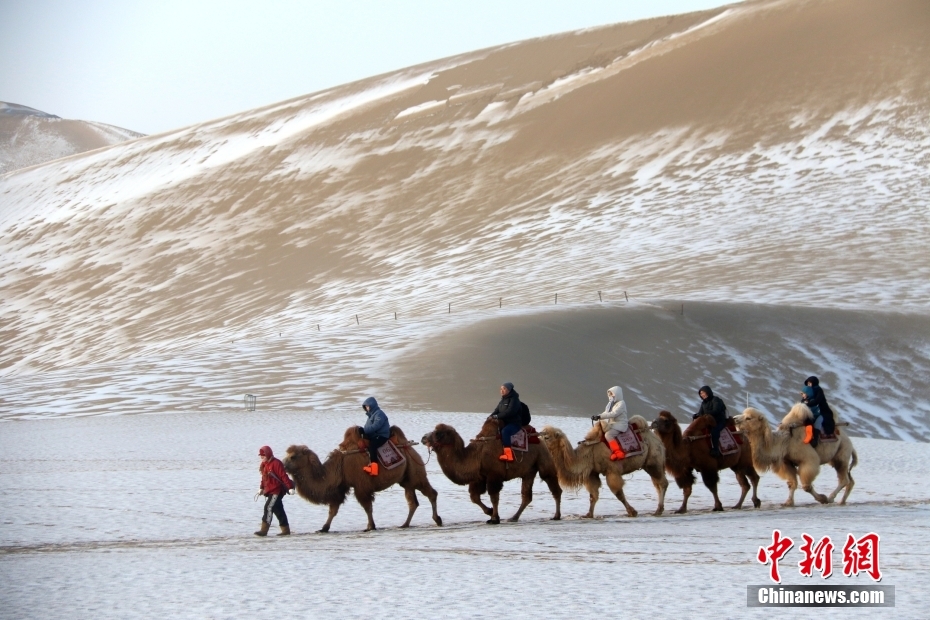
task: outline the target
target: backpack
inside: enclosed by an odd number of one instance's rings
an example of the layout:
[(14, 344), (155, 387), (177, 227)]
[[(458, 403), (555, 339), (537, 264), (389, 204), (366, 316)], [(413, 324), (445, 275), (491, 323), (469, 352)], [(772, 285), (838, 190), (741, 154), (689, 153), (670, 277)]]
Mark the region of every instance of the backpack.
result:
[(531, 420), (531, 416), (530, 411), (528, 407), (525, 403), (521, 401), (520, 420), (521, 425), (524, 426), (529, 425)]

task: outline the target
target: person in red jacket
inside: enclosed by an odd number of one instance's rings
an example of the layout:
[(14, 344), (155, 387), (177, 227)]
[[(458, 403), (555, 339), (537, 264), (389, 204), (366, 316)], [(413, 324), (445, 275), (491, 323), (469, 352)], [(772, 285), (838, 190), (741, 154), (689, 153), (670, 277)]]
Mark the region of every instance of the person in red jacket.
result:
[(261, 462), (259, 469), (262, 476), (259, 493), (266, 497), (262, 522), (260, 530), (253, 533), (258, 536), (266, 536), (269, 530), (273, 515), (277, 517), (281, 530), (280, 535), (289, 535), (290, 531), (287, 516), (283, 507), (283, 497), (293, 489), (294, 485), (288, 476), (281, 461), (274, 456), (270, 446), (262, 446), (259, 451)]

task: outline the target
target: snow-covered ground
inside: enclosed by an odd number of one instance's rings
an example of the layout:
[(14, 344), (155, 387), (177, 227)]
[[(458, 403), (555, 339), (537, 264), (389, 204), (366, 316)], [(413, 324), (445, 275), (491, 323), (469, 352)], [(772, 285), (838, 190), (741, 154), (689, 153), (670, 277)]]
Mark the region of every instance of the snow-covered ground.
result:
[[(409, 530), (397, 529), (407, 512), (402, 493), (396, 488), (379, 495), (374, 507), (379, 532), (363, 533), (364, 514), (351, 497), (334, 522), (333, 534), (314, 534), (325, 519), (326, 509), (289, 496), (285, 503), (294, 533), (290, 538), (255, 538), (262, 508), (252, 497), (259, 479), (257, 448), (267, 442), (281, 455), (291, 443), (305, 443), (322, 455), (336, 445), (346, 427), (360, 421), (362, 413), (228, 412), (78, 418), (0, 423), (0, 519), (0, 617), (126, 618), (131, 617), (232, 618), (383, 616), (476, 618), (509, 617), (738, 617), (751, 614), (799, 617), (795, 610), (747, 610), (746, 585), (767, 584), (769, 570), (754, 559), (759, 546), (769, 545), (775, 527), (798, 542), (802, 533), (844, 541), (847, 534), (880, 533), (882, 584), (896, 586), (896, 608), (879, 610), (882, 617), (925, 618), (930, 599), (927, 595), (930, 500), (925, 481), (930, 471), (930, 445), (856, 438), (860, 464), (853, 472), (857, 483), (847, 506), (821, 506), (801, 492), (796, 509), (779, 508), (787, 493), (783, 482), (767, 473), (760, 484), (761, 509), (712, 513), (709, 492), (697, 485), (687, 515), (674, 515), (682, 495), (672, 481), (662, 518), (649, 516), (656, 502), (648, 476), (638, 472), (628, 478), (627, 495), (642, 516), (626, 518), (618, 501), (602, 495), (594, 522), (578, 519), (588, 506), (585, 493), (565, 491), (562, 522), (550, 522), (554, 502), (540, 483), (521, 523), (489, 527), (462, 487), (451, 485), (432, 458), (427, 464), (445, 526), (434, 527), (424, 498)], [(465, 437), (475, 434), (482, 415), (390, 411), (392, 421), (416, 439), (440, 421), (453, 424)], [(802, 578), (797, 572), (798, 545), (781, 564), (784, 584), (870, 585), (869, 577)], [(588, 422), (575, 418), (539, 418), (534, 422), (557, 425), (577, 441)], [(501, 494), (504, 516), (517, 507), (520, 485), (511, 481)], [(738, 498), (736, 481), (725, 471), (720, 494), (728, 506)], [(832, 490), (832, 470), (823, 469), (817, 487)], [(846, 617), (848, 609), (816, 610), (817, 617)], [(836, 550), (833, 565), (842, 567), (841, 550)]]

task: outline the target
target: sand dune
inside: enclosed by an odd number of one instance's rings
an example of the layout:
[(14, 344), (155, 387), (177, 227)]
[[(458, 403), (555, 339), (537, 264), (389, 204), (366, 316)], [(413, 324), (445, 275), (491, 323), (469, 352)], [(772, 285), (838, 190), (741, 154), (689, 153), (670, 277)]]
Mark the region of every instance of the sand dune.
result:
[[(380, 358), (410, 347), (451, 324), (412, 321), (453, 303), (456, 309), (489, 309), (501, 296), (512, 309), (539, 304), (558, 292), (566, 302), (588, 301), (595, 290), (616, 301), (625, 289), (641, 298), (926, 312), (930, 291), (928, 164), (930, 160), (930, 8), (924, 1), (756, 1), (704, 12), (591, 29), (468, 53), (157, 136), (151, 136), (0, 177), (0, 306), (2, 407), (8, 416), (209, 407), (238, 399), (256, 375), (273, 382), (272, 405), (326, 406), (391, 383)], [(364, 331), (354, 323), (384, 321), (396, 310), (411, 322)]]
[(0, 102), (0, 174), (44, 163), (49, 161), (111, 145), (142, 136), (143, 134), (101, 123), (65, 119), (24, 106)]

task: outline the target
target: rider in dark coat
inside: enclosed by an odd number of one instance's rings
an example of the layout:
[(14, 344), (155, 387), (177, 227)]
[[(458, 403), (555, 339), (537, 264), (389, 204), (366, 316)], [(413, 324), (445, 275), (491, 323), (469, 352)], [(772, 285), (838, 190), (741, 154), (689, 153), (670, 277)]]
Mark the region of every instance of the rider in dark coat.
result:
[(700, 409), (693, 417), (694, 420), (703, 415), (711, 415), (717, 423), (710, 431), (712, 441), (711, 456), (721, 456), (719, 449), (719, 437), (722, 430), (726, 425), (727, 421), (727, 410), (723, 400), (714, 395), (710, 387), (705, 385), (699, 389), (699, 395), (702, 399), (702, 403)]
[(362, 469), (373, 476), (377, 476), (379, 472), (377, 453), (378, 449), (388, 441), (390, 436), (390, 424), (386, 415), (381, 409), (374, 397), (369, 397), (362, 404), (367, 416), (367, 421), (361, 432), (362, 436), (368, 440), (368, 450), (371, 463)]
[(828, 404), (823, 390), (819, 385), (819, 379), (815, 376), (810, 376), (805, 381), (805, 385), (811, 387), (813, 391), (813, 396), (807, 399), (807, 403), (810, 408), (819, 407), (820, 413), (823, 417), (823, 430), (824, 434), (829, 435), (833, 434), (835, 430), (835, 421), (834, 414)]
[(503, 461), (514, 461), (511, 445), (512, 435), (518, 432), (522, 427), (520, 414), (522, 408), (519, 396), (511, 382), (505, 382), (500, 388), (501, 399), (494, 411), (491, 413), (491, 417), (497, 420), (501, 428), (500, 433), (503, 446), (503, 453), (499, 459)]

